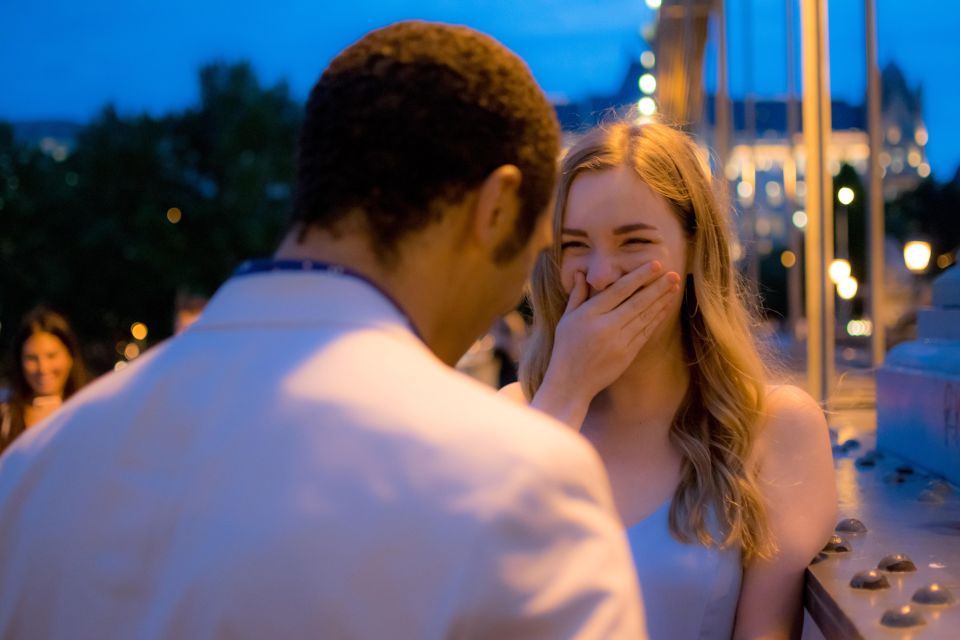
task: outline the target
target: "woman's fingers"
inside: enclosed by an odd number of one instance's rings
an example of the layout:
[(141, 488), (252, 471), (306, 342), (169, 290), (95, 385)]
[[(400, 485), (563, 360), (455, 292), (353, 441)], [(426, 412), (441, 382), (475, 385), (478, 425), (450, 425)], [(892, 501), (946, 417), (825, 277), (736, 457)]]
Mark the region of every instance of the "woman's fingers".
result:
[(565, 314), (572, 312), (580, 306), (586, 300), (588, 293), (588, 288), (585, 281), (585, 277), (582, 272), (578, 271), (574, 275), (574, 282), (573, 287), (568, 298)]
[(667, 315), (669, 296), (662, 296), (651, 306), (624, 328), (624, 332), (629, 336), (626, 351), (630, 353), (636, 353), (644, 346), (656, 328), (663, 322)]
[(658, 278), (651, 284), (638, 291), (613, 312), (620, 318), (621, 326), (626, 326), (632, 323), (635, 319), (643, 317), (645, 312), (659, 301), (669, 301), (679, 290), (680, 276), (675, 272), (668, 272)]
[(606, 313), (615, 309), (637, 292), (658, 277), (662, 269), (662, 264), (658, 261), (654, 260), (643, 265), (621, 277), (611, 285), (596, 295), (591, 300), (591, 304), (595, 305), (595, 310), (599, 313)]

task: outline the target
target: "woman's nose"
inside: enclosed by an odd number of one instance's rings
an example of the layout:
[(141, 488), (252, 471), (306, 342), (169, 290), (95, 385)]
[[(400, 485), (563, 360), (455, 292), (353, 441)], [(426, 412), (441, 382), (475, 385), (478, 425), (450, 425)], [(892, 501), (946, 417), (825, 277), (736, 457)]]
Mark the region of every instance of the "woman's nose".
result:
[(606, 256), (598, 254), (592, 258), (588, 266), (588, 270), (586, 277), (587, 282), (591, 288), (596, 291), (602, 291), (618, 280), (624, 273), (622, 269), (616, 260)]

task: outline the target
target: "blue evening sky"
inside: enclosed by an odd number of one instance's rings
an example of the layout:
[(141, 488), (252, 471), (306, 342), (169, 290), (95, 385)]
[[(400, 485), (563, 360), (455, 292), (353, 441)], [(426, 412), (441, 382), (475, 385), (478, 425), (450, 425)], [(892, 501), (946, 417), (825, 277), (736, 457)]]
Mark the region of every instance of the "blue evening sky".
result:
[[(249, 59), (267, 84), (285, 77), (298, 98), (304, 97), (326, 63), (340, 49), (373, 28), (404, 18), (419, 18), (467, 24), (495, 36), (526, 59), (546, 91), (574, 98), (611, 91), (621, 83), (629, 56), (640, 52), (639, 28), (652, 18), (643, 0), (353, 0), (341, 3), (318, 0), (153, 0), (1, 0), (0, 5), (0, 67), (5, 71), (0, 98), (0, 118), (11, 120), (62, 119), (85, 121), (109, 101), (128, 114), (145, 110), (156, 114), (183, 107), (197, 100), (196, 68), (207, 61)], [(878, 0), (879, 62), (897, 61), (912, 86), (923, 84), (925, 117), (930, 136), (928, 152), (935, 177), (949, 180), (960, 162), (960, 131), (954, 111), (960, 100), (960, 3), (937, 0)], [(745, 90), (746, 52), (752, 50), (753, 93), (764, 97), (785, 93), (784, 0), (727, 0), (730, 42), (731, 89), (736, 96)], [(862, 0), (830, 1), (831, 77), (834, 96), (859, 103), (864, 92)], [(744, 15), (752, 14), (752, 47), (746, 47)]]

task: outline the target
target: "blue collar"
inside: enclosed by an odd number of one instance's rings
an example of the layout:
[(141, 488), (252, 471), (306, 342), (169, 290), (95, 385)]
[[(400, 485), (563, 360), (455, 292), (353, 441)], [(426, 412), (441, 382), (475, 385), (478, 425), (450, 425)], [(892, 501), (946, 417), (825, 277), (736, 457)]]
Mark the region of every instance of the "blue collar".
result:
[(235, 271), (232, 277), (241, 277), (256, 274), (276, 272), (316, 272), (349, 277), (362, 281), (375, 290), (391, 304), (404, 319), (411, 330), (417, 338), (424, 342), (422, 336), (410, 317), (394, 298), (376, 283), (360, 273), (342, 265), (306, 259), (302, 260), (284, 259), (256, 259), (245, 261)]

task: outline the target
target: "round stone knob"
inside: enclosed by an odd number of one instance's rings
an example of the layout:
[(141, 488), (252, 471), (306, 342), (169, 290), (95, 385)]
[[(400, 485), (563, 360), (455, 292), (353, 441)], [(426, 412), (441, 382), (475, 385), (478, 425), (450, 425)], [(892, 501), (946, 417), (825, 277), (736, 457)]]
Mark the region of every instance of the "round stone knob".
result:
[(906, 628), (918, 626), (926, 624), (925, 620), (921, 614), (911, 605), (905, 605), (900, 607), (889, 609), (884, 613), (881, 619), (881, 624), (889, 627), (900, 628)]
[(948, 483), (942, 480), (937, 479), (929, 482), (926, 488), (929, 491), (945, 498), (951, 495), (952, 489)]
[(912, 560), (905, 554), (899, 553), (886, 556), (879, 561), (878, 565), (878, 569), (893, 573), (903, 573), (916, 571), (916, 567)]
[(848, 518), (840, 521), (835, 527), (835, 531), (846, 533), (865, 533), (867, 530), (866, 526), (859, 519), (853, 518)]
[(840, 445), (844, 451), (848, 452), (860, 448), (861, 445), (859, 441), (855, 439), (848, 439)]
[(852, 551), (849, 543), (840, 536), (834, 535), (829, 540), (823, 550), (824, 552), (831, 553), (844, 553)]
[(912, 597), (912, 601), (919, 604), (930, 605), (948, 605), (956, 603), (956, 599), (949, 589), (937, 583), (936, 582), (916, 590)]
[(883, 481), (888, 484), (902, 484), (906, 482), (908, 477), (906, 474), (901, 473), (896, 471), (884, 475)]
[(879, 570), (875, 570), (861, 571), (855, 574), (851, 580), (850, 585), (854, 589), (877, 590), (889, 588), (889, 583), (886, 577)]
[(919, 502), (930, 504), (941, 504), (945, 502), (944, 496), (936, 492), (929, 489), (925, 489), (919, 494), (918, 499)]

